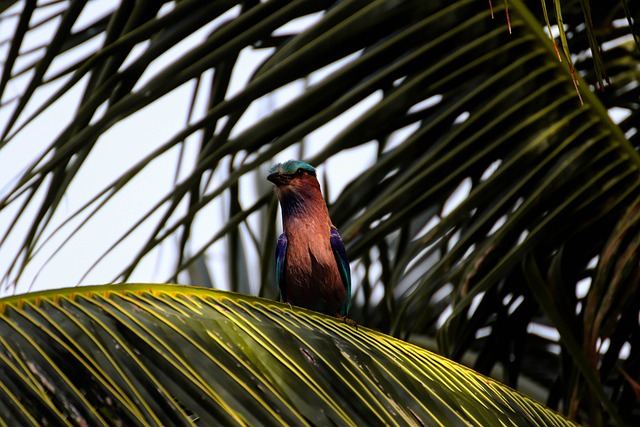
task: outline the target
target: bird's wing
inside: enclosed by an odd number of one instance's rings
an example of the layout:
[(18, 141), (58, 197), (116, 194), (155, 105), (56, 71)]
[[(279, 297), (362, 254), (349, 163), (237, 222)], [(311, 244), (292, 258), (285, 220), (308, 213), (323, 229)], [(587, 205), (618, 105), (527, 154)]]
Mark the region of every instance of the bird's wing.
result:
[(279, 288), (281, 294), (281, 298), (283, 302), (287, 302), (286, 298), (285, 285), (285, 271), (286, 259), (287, 241), (287, 237), (285, 233), (282, 233), (279, 238), (277, 244), (275, 253), (276, 261), (276, 281)]
[(351, 282), (350, 267), (346, 250), (342, 239), (336, 228), (332, 228), (331, 231), (330, 241), (333, 253), (337, 263), (342, 280), (347, 292), (347, 303), (343, 307), (340, 314), (346, 316), (350, 307), (351, 295)]

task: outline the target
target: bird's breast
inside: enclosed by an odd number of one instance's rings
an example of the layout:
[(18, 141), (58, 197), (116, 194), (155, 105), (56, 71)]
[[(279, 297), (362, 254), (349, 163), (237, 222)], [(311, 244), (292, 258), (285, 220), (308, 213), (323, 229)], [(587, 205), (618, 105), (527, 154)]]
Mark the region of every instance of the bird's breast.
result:
[(336, 264), (330, 244), (329, 235), (322, 235), (302, 232), (304, 233), (287, 234), (288, 240), (287, 257), (291, 267), (298, 270), (308, 276), (318, 272), (317, 269), (327, 269)]
[(330, 228), (320, 230), (306, 224), (306, 227), (300, 227), (293, 233), (290, 229), (287, 233), (288, 242), (287, 251), (286, 286), (287, 300), (294, 304), (333, 315), (339, 312), (347, 297), (345, 288), (330, 243)]

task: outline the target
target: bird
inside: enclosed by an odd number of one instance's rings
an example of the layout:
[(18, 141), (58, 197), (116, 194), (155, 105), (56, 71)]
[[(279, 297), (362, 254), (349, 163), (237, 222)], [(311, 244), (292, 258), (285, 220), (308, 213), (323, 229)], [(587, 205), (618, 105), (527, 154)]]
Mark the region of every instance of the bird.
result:
[(344, 243), (337, 229), (332, 222), (316, 176), (316, 170), (309, 164), (299, 160), (291, 160), (271, 166), (267, 179), (272, 182), (282, 210), (283, 232), (278, 239), (275, 252), (276, 278), (282, 301), (288, 303), (344, 319), (347, 323), (356, 324), (348, 316), (351, 300), (351, 275), (349, 261)]

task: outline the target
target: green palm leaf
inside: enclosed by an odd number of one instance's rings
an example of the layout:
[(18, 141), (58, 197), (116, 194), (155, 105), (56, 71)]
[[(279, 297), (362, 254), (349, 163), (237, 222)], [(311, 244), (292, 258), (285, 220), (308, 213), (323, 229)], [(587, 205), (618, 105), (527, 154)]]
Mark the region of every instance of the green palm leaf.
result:
[(26, 425), (328, 425), (519, 425), (560, 426), (573, 424), (553, 412), (498, 383), (435, 354), (368, 329), (353, 327), (310, 311), (288, 309), (286, 305), (267, 300), (190, 287), (163, 285), (123, 285), (90, 287), (30, 294), (2, 299), (0, 362), (4, 376), (0, 397), (4, 423)]
[[(638, 22), (640, 10), (628, 0), (611, 9), (610, 2), (555, 1), (556, 19), (564, 21), (558, 44), (572, 54), (579, 77), (574, 81), (565, 57), (562, 63), (543, 29), (554, 22), (539, 1), (494, 2), (495, 20), (486, 3), (475, 1), (282, 1), (250, 2), (186, 0), (161, 6), (156, 2), (117, 3), (112, 10), (80, 25), (78, 19), (91, 2), (76, 1), (40, 6), (25, 2), (8, 48), (0, 84), (5, 118), (0, 146), (5, 154), (69, 93), (80, 91), (77, 109), (1, 193), (2, 245), (19, 239), (18, 249), (6, 255), (5, 284), (26, 286), (29, 267), (42, 267), (70, 247), (76, 237), (159, 159), (179, 151), (175, 169), (162, 174), (176, 177), (160, 199), (139, 216), (129, 215), (125, 232), (100, 241), (107, 253), (97, 260), (75, 255), (87, 267), (109, 265), (108, 255), (132, 240), (135, 245), (113, 279), (125, 281), (164, 246), (179, 242), (171, 280), (195, 264), (200, 265), (213, 247), (226, 245), (226, 272), (211, 279), (215, 286), (246, 292), (258, 288), (260, 295), (274, 296), (272, 267), (277, 205), (262, 179), (264, 166), (287, 150), (326, 168), (324, 183), (340, 171), (329, 166), (352, 148), (367, 147), (375, 159), (368, 164), (348, 164), (350, 180), (339, 194), (331, 188), (330, 209), (354, 261), (354, 316), (361, 323), (400, 336), (438, 336), (439, 351), (457, 360), (470, 351), (477, 355), (475, 368), (484, 373), (501, 364), (512, 387), (525, 375), (549, 390), (548, 405), (597, 424), (621, 419), (637, 425), (640, 409), (630, 379), (638, 372), (640, 301), (637, 244), (640, 228), (635, 214), (640, 198), (638, 50), (634, 41), (637, 30), (619, 22)], [(188, 85), (194, 85), (186, 126), (155, 144), (119, 176), (69, 213), (63, 203), (106, 133), (125, 118), (129, 121)], [(58, 23), (36, 60), (21, 48), (27, 33), (51, 20)], [(257, 121), (245, 123), (252, 107), (302, 82), (306, 85)], [(239, 59), (248, 51), (260, 51), (261, 61), (243, 87), (232, 89), (232, 81), (245, 64)], [(53, 65), (85, 40), (98, 41), (63, 67)], [(213, 205), (221, 206), (220, 229), (201, 228)], [(591, 93), (605, 68), (611, 80), (611, 91)], [(626, 116), (618, 125), (610, 120), (606, 108), (624, 109)], [(57, 7), (42, 23), (32, 23), (30, 16)], [(595, 41), (606, 41), (602, 54), (587, 55)], [(320, 141), (313, 136), (334, 126), (341, 129)], [(561, 333), (557, 339), (538, 331), (545, 328)], [(506, 28), (507, 3), (512, 34)], [(295, 25), (310, 18), (309, 26)]]

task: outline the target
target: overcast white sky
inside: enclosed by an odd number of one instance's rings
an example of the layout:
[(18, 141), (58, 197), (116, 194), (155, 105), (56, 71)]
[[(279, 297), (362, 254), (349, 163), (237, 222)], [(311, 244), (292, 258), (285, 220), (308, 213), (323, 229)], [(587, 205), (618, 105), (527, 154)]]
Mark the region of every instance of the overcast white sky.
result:
[[(179, 153), (174, 149), (146, 168), (143, 173), (76, 236), (40, 271), (44, 262), (70, 231), (57, 234), (35, 258), (18, 284), (17, 293), (77, 285), (88, 268), (114, 240), (114, 236), (119, 236), (164, 195), (172, 185)], [(147, 108), (115, 125), (104, 134), (80, 171), (52, 222), (57, 226), (84, 203), (152, 150), (169, 139), (185, 124), (194, 84), (190, 82)], [(0, 196), (4, 196), (8, 188), (22, 170), (35, 160), (69, 121), (84, 87), (81, 83), (75, 89), (22, 131), (3, 149), (0, 158)], [(327, 162), (331, 170), (330, 193), (333, 199), (345, 184), (373, 162), (376, 147), (371, 146), (345, 153)], [(170, 240), (139, 266), (130, 281), (154, 282), (167, 280), (175, 261), (174, 240)], [(82, 284), (109, 283), (137, 250), (137, 245), (125, 242), (82, 280)], [(330, 123), (312, 134), (305, 142), (305, 155), (312, 155), (330, 138), (344, 128), (349, 121), (376, 101), (375, 95), (354, 109), (350, 115)], [(209, 205), (194, 228), (192, 251), (196, 250), (222, 226), (219, 220), (223, 205), (221, 201)], [(239, 125), (236, 132), (284, 103), (304, 87), (301, 82), (290, 86), (250, 109)], [(266, 52), (250, 50), (243, 52), (232, 81), (230, 93), (238, 92)], [(22, 240), (34, 210), (27, 214), (0, 249), (0, 271), (5, 271)], [(174, 55), (179, 54), (210, 33), (213, 24), (204, 28), (156, 62), (143, 79), (162, 69)], [(22, 51), (47, 44), (57, 20), (30, 34)], [(82, 16), (79, 28), (109, 10), (114, 2), (107, 0), (91, 1), (87, 9), (92, 12)], [(221, 241), (208, 252), (208, 265), (211, 272), (223, 271), (225, 267), (224, 247)], [(56, 82), (38, 91), (27, 109), (26, 117), (64, 82)], [(96, 38), (65, 55), (65, 61), (70, 61), (94, 50), (103, 40)], [(27, 83), (31, 73), (22, 78), (16, 79), (7, 88), (3, 103), (18, 95)], [(4, 233), (20, 204), (15, 204), (0, 212), (0, 232)], [(10, 40), (17, 17), (3, 21), (0, 26), (0, 41)], [(184, 166), (191, 165), (199, 142), (197, 136), (187, 142)], [(63, 7), (65, 3), (42, 10), (35, 15), (32, 22), (38, 22)], [(0, 123), (3, 127), (16, 104), (11, 102), (0, 108)], [(20, 69), (42, 53), (42, 49), (16, 63), (16, 69)], [(296, 150), (289, 150), (276, 157), (275, 161), (284, 161), (297, 155)], [(242, 195), (248, 207), (258, 194), (250, 191)], [(143, 237), (154, 224), (148, 222), (135, 232)], [(198, 107), (200, 114), (204, 111), (205, 98), (200, 96)], [(8, 46), (6, 42), (0, 46), (0, 55), (5, 56)], [(329, 70), (312, 77), (311, 83), (323, 77)], [(52, 67), (54, 71), (63, 68), (66, 64), (59, 62)], [(292, 24), (302, 26), (311, 23), (311, 19)], [(6, 295), (5, 282), (0, 295)], [(319, 168), (321, 176), (326, 168)]]

